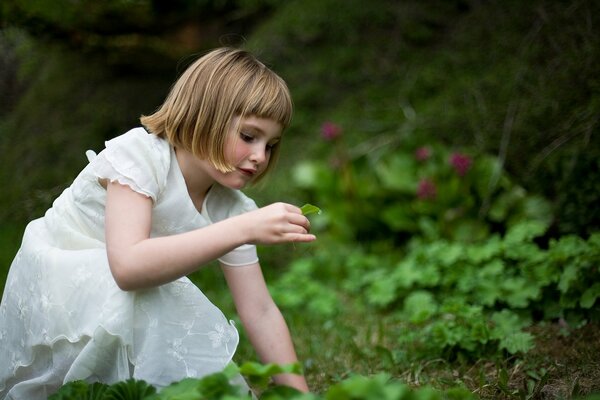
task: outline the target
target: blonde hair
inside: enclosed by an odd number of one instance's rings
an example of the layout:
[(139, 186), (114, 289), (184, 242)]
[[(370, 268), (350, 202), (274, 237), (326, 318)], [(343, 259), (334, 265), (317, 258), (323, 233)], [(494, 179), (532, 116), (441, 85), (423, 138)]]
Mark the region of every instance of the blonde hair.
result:
[[(208, 53), (191, 64), (176, 81), (163, 104), (153, 114), (141, 117), (140, 121), (150, 132), (167, 139), (172, 145), (181, 147), (202, 159), (206, 159), (222, 172), (230, 172), (235, 168), (227, 162), (224, 152), (224, 146), (227, 134), (234, 128), (236, 133), (239, 126), (231, 126), (232, 121), (239, 116), (238, 121), (248, 116), (271, 119), (281, 124), (283, 129), (289, 126), (292, 114), (292, 101), (287, 85), (279, 76), (248, 52), (240, 49), (226, 48), (219, 48)], [(270, 161), (265, 173), (270, 170), (277, 158), (279, 151), (277, 145), (272, 148)]]

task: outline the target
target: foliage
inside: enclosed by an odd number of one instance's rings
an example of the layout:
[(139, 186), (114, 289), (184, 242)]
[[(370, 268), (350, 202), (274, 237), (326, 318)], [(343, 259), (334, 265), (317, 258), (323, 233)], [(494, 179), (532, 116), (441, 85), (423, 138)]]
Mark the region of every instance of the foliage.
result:
[(298, 365), (281, 366), (273, 364), (264, 365), (248, 362), (239, 367), (232, 364), (220, 372), (209, 375), (199, 379), (189, 378), (176, 382), (157, 392), (155, 388), (140, 380), (130, 380), (110, 385), (99, 383), (90, 384), (83, 381), (70, 382), (61, 387), (58, 392), (50, 396), (48, 400), (79, 400), (83, 399), (96, 400), (195, 400), (206, 399), (219, 400), (252, 399), (252, 394), (246, 389), (233, 381), (237, 375), (241, 374), (258, 387), (259, 399), (270, 400), (294, 399), (299, 400), (345, 400), (349, 399), (362, 400), (410, 400), (475, 399), (474, 395), (466, 389), (458, 387), (443, 391), (428, 387), (412, 389), (405, 384), (394, 381), (386, 374), (380, 374), (370, 377), (355, 375), (333, 385), (323, 394), (305, 394), (289, 387), (275, 386), (268, 386), (267, 383), (272, 376), (281, 373), (299, 373)]
[(343, 142), (344, 137), (341, 135), (332, 140), (332, 156), (327, 160), (315, 160), (302, 162), (293, 170), (293, 177), (298, 187), (305, 191), (305, 195), (329, 211), (320, 219), (321, 226), (344, 240), (358, 240), (365, 235), (369, 237), (395, 237), (400, 244), (413, 235), (421, 235), (430, 240), (445, 239), (464, 241), (478, 241), (495, 232), (502, 232), (519, 221), (532, 220), (548, 225), (551, 221), (551, 205), (540, 196), (530, 195), (507, 176), (497, 159), (483, 154), (475, 156), (463, 151), (451, 151), (440, 145), (433, 144), (416, 148), (413, 154), (392, 145), (383, 150), (352, 157), (353, 149), (347, 149)]
[[(320, 203), (326, 211), (313, 217), (313, 228), (324, 242), (311, 256), (292, 262), (287, 272), (273, 285), (273, 294), (283, 307), (300, 308), (328, 317), (334, 316), (345, 299), (352, 299), (356, 307), (373, 308), (396, 315), (410, 326), (398, 339), (399, 349), (412, 348), (411, 357), (452, 359), (458, 356), (474, 359), (502, 354), (523, 354), (534, 348), (534, 337), (526, 330), (533, 321), (563, 319), (575, 326), (600, 318), (596, 305), (600, 296), (600, 285), (588, 283), (600, 280), (600, 233), (594, 233), (587, 239), (572, 235), (550, 240), (546, 235), (552, 219), (549, 203), (540, 196), (529, 194), (511, 180), (494, 157), (455, 150), (451, 152), (440, 145), (417, 146), (413, 152), (389, 146), (376, 152), (351, 158), (352, 150), (345, 147), (341, 127), (331, 136), (332, 125), (328, 122), (323, 137), (332, 148), (331, 159), (301, 163), (292, 174), (307, 199)], [(395, 356), (399, 360), (406, 356), (401, 349)]]
[(0, 181), (5, 189), (0, 198), (0, 220), (21, 223), (41, 216), (52, 202), (85, 165), (86, 159), (84, 153), (87, 149), (101, 149), (104, 141), (139, 124), (139, 115), (152, 110), (164, 94), (169, 83), (163, 78), (150, 79), (127, 71), (110, 71), (86, 56), (67, 52), (55, 46), (46, 46), (25, 35), (13, 33), (0, 38), (11, 43), (20, 63), (19, 78), (28, 88), (22, 95), (9, 116), (0, 120), (0, 152), (5, 168), (0, 168)]
[[(331, 252), (324, 250), (312, 257), (294, 262), (282, 278), (273, 285), (273, 294), (284, 307), (298, 307), (327, 317), (339, 310), (342, 297), (353, 298), (358, 307), (373, 307), (393, 313), (411, 325), (399, 339), (399, 349), (412, 348), (412, 355), (427, 358), (465, 356), (480, 357), (501, 354), (503, 350), (510, 354), (525, 353), (533, 347), (533, 337), (524, 330), (537, 318), (548, 320), (563, 318), (575, 326), (600, 317), (595, 306), (600, 296), (598, 284), (588, 285), (600, 278), (597, 266), (600, 261), (600, 234), (595, 234), (587, 241), (574, 236), (553, 240), (547, 250), (540, 248), (531, 240), (541, 233), (539, 225), (530, 222), (516, 225), (502, 238), (497, 236), (481, 244), (465, 244), (440, 240), (428, 244), (414, 241), (406, 254), (393, 263), (391, 255), (379, 256), (365, 253), (360, 249), (336, 249)], [(322, 266), (332, 266), (331, 270), (324, 270)]]
[(40, 39), (56, 43), (91, 54), (103, 54), (108, 65), (124, 65), (135, 68), (149, 68), (157, 72), (200, 48), (212, 47), (220, 40), (219, 33), (227, 30), (229, 43), (235, 45), (243, 40), (242, 30), (251, 27), (255, 22), (257, 16), (269, 11), (281, 1), (277, 0), (182, 0), (166, 2), (146, 0), (109, 0), (98, 2), (87, 0), (79, 1), (57, 0), (52, 3), (37, 0), (31, 1), (5, 0), (0, 5), (0, 29), (5, 26), (23, 29)]
[[(386, 142), (374, 138), (385, 134), (392, 140), (426, 143), (441, 143), (450, 148), (467, 146), (473, 154), (496, 154), (498, 164), (509, 172), (518, 186), (543, 194), (552, 201), (555, 214), (567, 211), (555, 228), (561, 233), (588, 234), (599, 228), (597, 209), (598, 190), (595, 184), (600, 154), (598, 107), (598, 75), (594, 66), (598, 64), (600, 52), (596, 45), (599, 4), (591, 2), (560, 3), (545, 1), (525, 2), (420, 2), (398, 2), (382, 1), (356, 4), (352, 1), (341, 11), (335, 0), (290, 2), (254, 33), (250, 46), (271, 59), (286, 60), (279, 70), (289, 82), (299, 107), (296, 117), (298, 135), (304, 137), (308, 129), (315, 129), (324, 117), (343, 122), (349, 146), (369, 140), (370, 146), (385, 146)], [(316, 153), (314, 158), (326, 157), (328, 152), (315, 142), (304, 147)], [(291, 151), (288, 156), (297, 159), (297, 152)]]

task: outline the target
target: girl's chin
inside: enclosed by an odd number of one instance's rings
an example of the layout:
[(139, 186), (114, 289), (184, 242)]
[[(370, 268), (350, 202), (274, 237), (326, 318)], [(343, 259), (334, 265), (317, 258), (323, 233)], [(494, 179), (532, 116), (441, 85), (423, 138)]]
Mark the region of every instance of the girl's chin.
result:
[(226, 179), (219, 182), (221, 185), (235, 190), (240, 190), (247, 186), (249, 182), (249, 180), (241, 179)]

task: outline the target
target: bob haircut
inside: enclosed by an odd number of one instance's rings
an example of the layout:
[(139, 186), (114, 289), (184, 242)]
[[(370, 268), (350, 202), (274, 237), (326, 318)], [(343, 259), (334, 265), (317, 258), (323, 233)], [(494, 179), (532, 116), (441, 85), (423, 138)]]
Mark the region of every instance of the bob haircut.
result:
[[(176, 81), (163, 104), (153, 114), (141, 117), (140, 121), (150, 132), (168, 140), (172, 145), (181, 147), (201, 159), (209, 160), (220, 172), (231, 172), (235, 168), (225, 159), (224, 146), (227, 135), (232, 131), (237, 132), (240, 127), (231, 125), (236, 117), (242, 118), (252, 116), (271, 119), (281, 124), (283, 130), (289, 126), (291, 119), (293, 106), (288, 87), (282, 79), (246, 50), (219, 47), (193, 62)], [(279, 153), (279, 146), (277, 143), (271, 150), (271, 156), (265, 172), (254, 181), (260, 180), (274, 165)]]

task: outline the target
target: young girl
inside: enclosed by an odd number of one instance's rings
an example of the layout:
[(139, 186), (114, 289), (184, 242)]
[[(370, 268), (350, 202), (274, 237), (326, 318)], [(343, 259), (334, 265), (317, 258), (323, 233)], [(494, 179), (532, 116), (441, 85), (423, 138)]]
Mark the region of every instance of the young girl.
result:
[[(267, 290), (254, 245), (313, 241), (316, 237), (309, 233), (309, 222), (295, 205), (277, 203), (261, 208), (238, 190), (262, 178), (272, 166), (278, 152), (282, 132), (290, 122), (292, 107), (289, 91), (282, 79), (246, 51), (224, 48), (210, 52), (193, 63), (176, 82), (163, 105), (154, 114), (140, 118), (144, 128), (136, 128), (106, 143), (106, 148), (96, 156), (89, 151), (90, 162), (41, 219), (33, 220), (25, 230), (23, 241), (10, 269), (0, 309), (0, 399), (32, 400), (45, 399), (67, 381), (82, 380), (110, 383), (130, 378), (141, 379), (160, 388), (187, 377), (198, 377), (219, 371), (230, 362), (238, 344), (238, 331), (186, 276), (211, 260), (218, 259), (247, 334), (262, 361), (286, 364), (297, 360), (286, 323)], [(278, 375), (275, 382), (305, 391), (309, 390), (302, 375)]]

